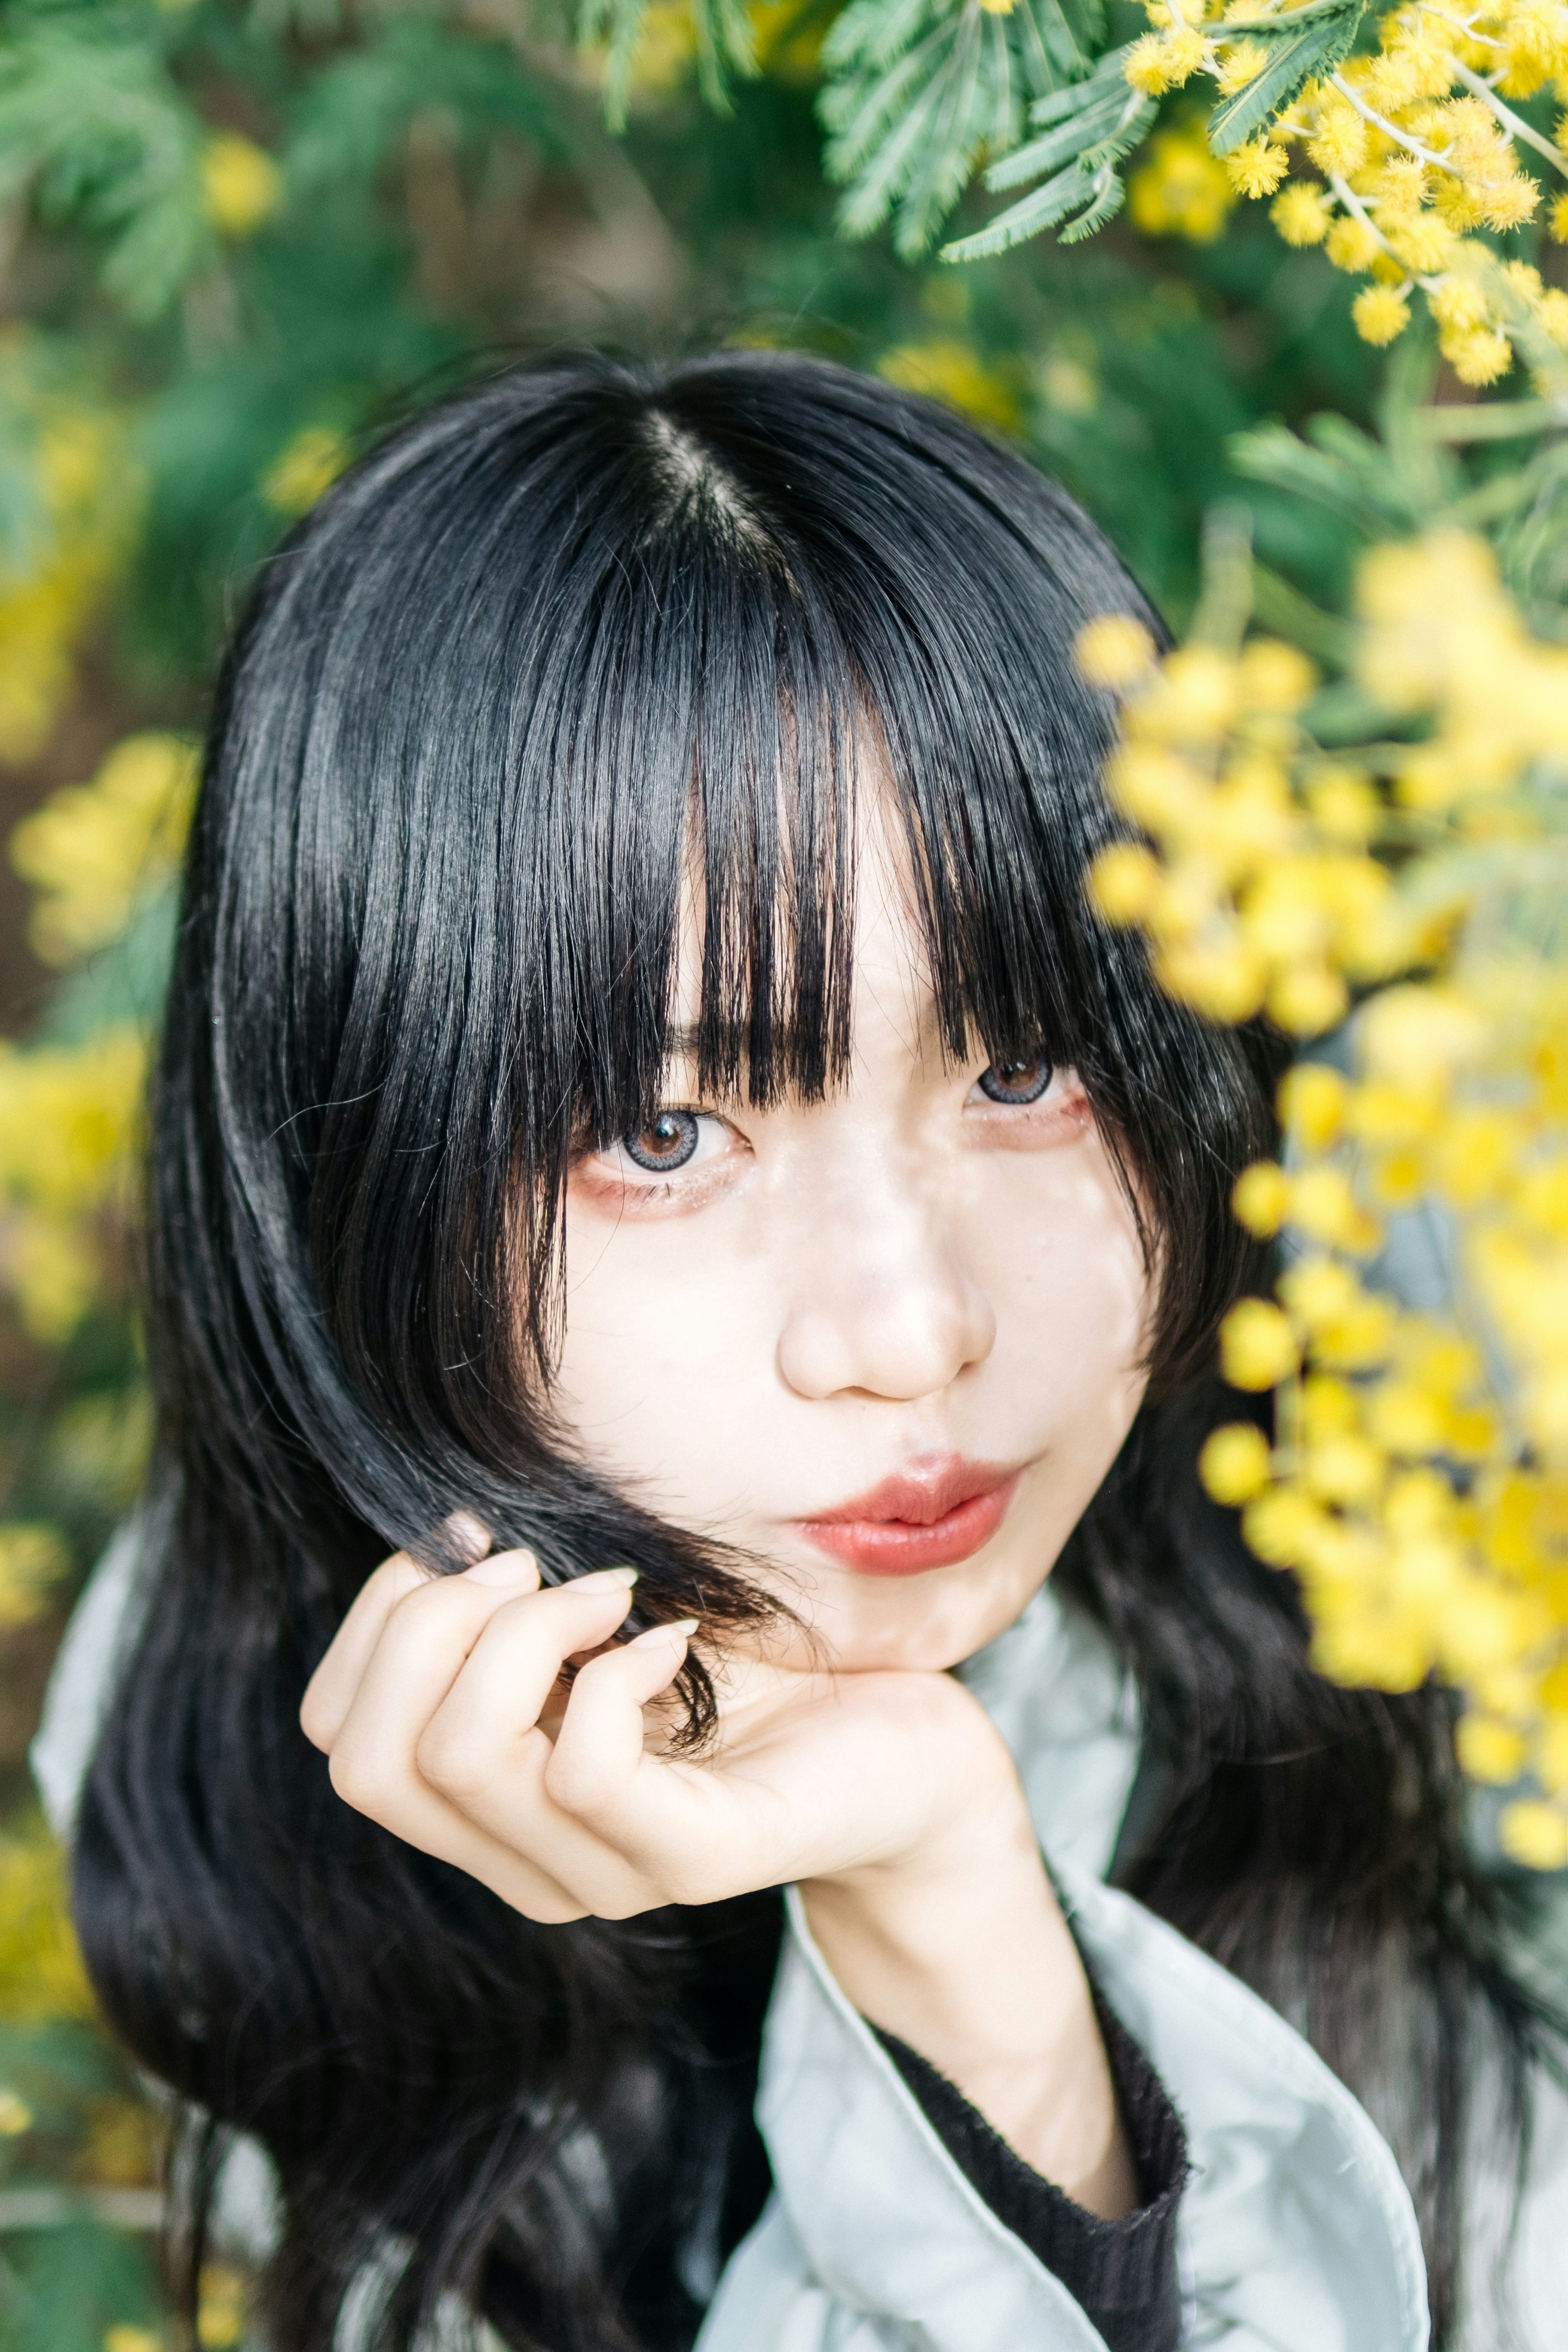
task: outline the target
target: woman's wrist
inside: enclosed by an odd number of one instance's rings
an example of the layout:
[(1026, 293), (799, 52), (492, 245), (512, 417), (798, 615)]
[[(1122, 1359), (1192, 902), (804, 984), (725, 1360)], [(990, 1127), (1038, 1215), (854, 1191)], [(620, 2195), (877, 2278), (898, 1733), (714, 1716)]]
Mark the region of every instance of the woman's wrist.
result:
[(985, 1786), (962, 1814), (921, 1848), (902, 1857), (803, 1885), (801, 1891), (813, 1937), (845, 1994), (871, 2023), (909, 2045), (948, 2078), (1027, 2162), (1087, 2209), (1109, 2218), (1129, 2211), (1137, 2203), (1137, 2187), (1085, 1971), (1043, 1864), (1021, 1790), (1009, 1767), (1010, 1790)]

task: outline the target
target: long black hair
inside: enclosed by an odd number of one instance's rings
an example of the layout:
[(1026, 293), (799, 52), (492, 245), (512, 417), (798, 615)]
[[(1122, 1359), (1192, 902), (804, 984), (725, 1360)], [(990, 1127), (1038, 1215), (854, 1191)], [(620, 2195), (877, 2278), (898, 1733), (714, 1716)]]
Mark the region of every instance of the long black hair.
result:
[[(1335, 1691), (1313, 1675), (1292, 1586), (1254, 1560), (1194, 1484), (1193, 1456), (1223, 1402), (1208, 1370), (1216, 1320), (1254, 1271), (1226, 1202), (1237, 1171), (1270, 1137), (1268, 1039), (1206, 1027), (1152, 985), (1141, 947), (1086, 908), (1082, 869), (1113, 828), (1098, 781), (1116, 716), (1071, 660), (1084, 622), (1143, 603), (1106, 542), (1061, 491), (942, 409), (839, 369), (775, 354), (726, 353), (657, 373), (590, 361), (507, 375), (402, 427), (337, 484), (266, 569), (223, 674), (194, 833), (153, 1111), (147, 1313), (159, 1431), (143, 1619), (93, 1765), (79, 1825), (76, 1910), (93, 1981), (127, 2042), (200, 2120), (175, 2173), (194, 2275), (205, 2194), (227, 2133), (253, 2133), (271, 2155), (282, 2200), (265, 2319), (286, 2352), (327, 2352), (350, 2285), (379, 2305), (366, 2341), (405, 2348), (441, 2307), (483, 2312), (508, 2343), (563, 2352), (669, 2352), (690, 2341), (719, 2263), (760, 2208), (767, 2172), (749, 2114), (779, 1913), (774, 1896), (631, 1920), (542, 1927), (342, 1806), (297, 1724), (302, 1689), (364, 1575), (395, 1547), (450, 1569), (437, 1529), (459, 1505), (538, 1552), (549, 1580), (630, 1558), (642, 1569), (634, 1625), (693, 1612), (721, 1636), (762, 1607), (718, 1547), (658, 1521), (585, 1471), (552, 1418), (550, 1368), (561, 1312), (559, 1202), (573, 1152), (638, 1127), (658, 1104), (683, 877), (700, 873), (705, 917), (698, 1049), (701, 1083), (820, 1096), (846, 1071), (853, 933), (855, 744), (875, 729), (901, 805), (946, 1045), (1074, 1066), (1139, 1202), (1159, 1288), (1149, 1403), (1057, 1572), (1130, 1658), (1142, 1685), (1159, 1797), (1123, 1872), (1137, 1892), (1289, 2010), (1389, 2122), (1423, 2213), (1440, 2325), (1452, 2305), (1468, 2017), (1488, 1995), (1521, 2076), (1523, 2016), (1496, 1966), (1489, 1898), (1466, 1864), (1445, 1703)], [(1399, 2112), (1380, 2097), (1375, 2024), (1407, 2018)], [(682, 1684), (694, 1737), (711, 1720), (711, 1692), (695, 1664)]]

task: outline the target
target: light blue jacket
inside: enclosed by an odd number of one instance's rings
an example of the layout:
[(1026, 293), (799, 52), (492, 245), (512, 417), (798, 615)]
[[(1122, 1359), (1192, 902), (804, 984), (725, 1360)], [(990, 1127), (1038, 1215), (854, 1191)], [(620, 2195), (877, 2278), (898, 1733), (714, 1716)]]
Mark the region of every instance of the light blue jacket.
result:
[[(1002, 1729), (1022, 1773), (1035, 1824), (1103, 1994), (1151, 2060), (1186, 2126), (1193, 2176), (1183, 2200), (1179, 2240), (1187, 2346), (1222, 2352), (1423, 2352), (1428, 2332), (1424, 2266), (1413, 2205), (1390, 2149), (1361, 2105), (1290, 2024), (1211, 1959), (1133, 1900), (1103, 1885), (1137, 1768), (1140, 1727), (1131, 1684), (1100, 1635), (1046, 1587), (1014, 1628), (960, 1671)], [(1103, 2340), (1078, 2304), (972, 2190), (879, 2042), (831, 1978), (792, 1893), (783, 1960), (766, 2023), (758, 2110), (777, 2186), (762, 2220), (728, 2263), (699, 2341), (700, 2352), (1105, 2352)], [(1521, 2339), (1547, 2352), (1568, 2347), (1568, 2099), (1543, 2083), (1529, 2182), (1507, 2271)], [(1500, 2352), (1507, 2344), (1489, 2241), (1504, 2227), (1511, 2181), (1474, 2181), (1476, 2279), (1461, 2339), (1463, 2352)]]
[[(1185, 2313), (1184, 2345), (1220, 2352), (1423, 2352), (1428, 2335), (1424, 2265), (1414, 2210), (1393, 2155), (1363, 2107), (1287, 2021), (1140, 1904), (1103, 1885), (1137, 1769), (1141, 1730), (1132, 1684), (1098, 1632), (1046, 1586), (1016, 1625), (960, 1671), (1001, 1729), (1018, 1765), (1039, 1836), (1103, 1994), (1151, 2060), (1185, 2126), (1193, 2176), (1182, 2200), (1179, 2247)], [(840, 1991), (812, 1939), (793, 1891), (781, 1965), (766, 2022), (757, 2111), (776, 2183), (764, 2214), (720, 2276), (697, 2352), (1105, 2352), (1104, 2341), (1075, 2300), (971, 2189), (873, 2033)], [(1459, 2352), (1558, 2352), (1568, 2344), (1568, 2097), (1542, 2082), (1528, 2180), (1511, 2243), (1506, 2243), (1513, 2183), (1488, 2163), (1487, 2116), (1478, 2117), (1469, 2200), (1468, 2297)], [(123, 1538), (94, 1580), (68, 1636), (34, 1755), (35, 1770), (56, 1822), (68, 1823), (130, 1602), (134, 1555)], [(1504, 2277), (1518, 2335), (1502, 2319)]]

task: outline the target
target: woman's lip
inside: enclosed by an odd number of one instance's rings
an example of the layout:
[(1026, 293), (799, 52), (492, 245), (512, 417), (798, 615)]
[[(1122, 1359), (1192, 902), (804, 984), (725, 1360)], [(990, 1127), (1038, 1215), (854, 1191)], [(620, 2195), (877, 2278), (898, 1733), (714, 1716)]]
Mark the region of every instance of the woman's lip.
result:
[(807, 1541), (864, 1574), (889, 1576), (915, 1575), (972, 1557), (997, 1531), (1012, 1501), (1021, 1474), (1016, 1470), (951, 1457), (930, 1469), (897, 1474), (869, 1492), (829, 1512), (795, 1523)]

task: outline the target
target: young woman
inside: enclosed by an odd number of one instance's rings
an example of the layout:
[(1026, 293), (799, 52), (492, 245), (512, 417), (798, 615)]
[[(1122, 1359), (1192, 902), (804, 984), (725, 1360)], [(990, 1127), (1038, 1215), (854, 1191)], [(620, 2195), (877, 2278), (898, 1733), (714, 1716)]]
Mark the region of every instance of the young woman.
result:
[(162, 1434), (120, 1671), (77, 1823), (77, 1916), (109, 2014), (195, 2120), (176, 2171), (195, 2265), (210, 2188), (235, 2134), (265, 2148), (279, 2192), (263, 2320), (277, 2352), (435, 2343), (481, 2320), (503, 2344), (563, 2352), (1420, 2352), (1501, 2346), (1509, 2311), (1545, 2346), (1563, 2293), (1568, 2149), (1547, 2024), (1504, 1969), (1497, 1903), (1466, 1859), (1446, 1699), (1341, 1692), (1313, 1676), (1294, 1588), (1254, 1561), (1193, 1475), (1205, 1427), (1241, 1410), (1208, 1370), (1215, 1322), (1255, 1268), (1226, 1209), (1235, 1172), (1268, 1141), (1272, 1042), (1208, 1028), (1160, 995), (1138, 946), (1090, 918), (1080, 875), (1112, 827), (1098, 781), (1116, 713), (1074, 670), (1073, 640), (1092, 615), (1143, 606), (1108, 546), (1061, 493), (942, 411), (836, 368), (751, 352), (644, 373), (592, 362), (507, 378), (406, 426), (340, 482), (268, 569), (225, 673), (193, 843), (153, 1116), (150, 1338)]

